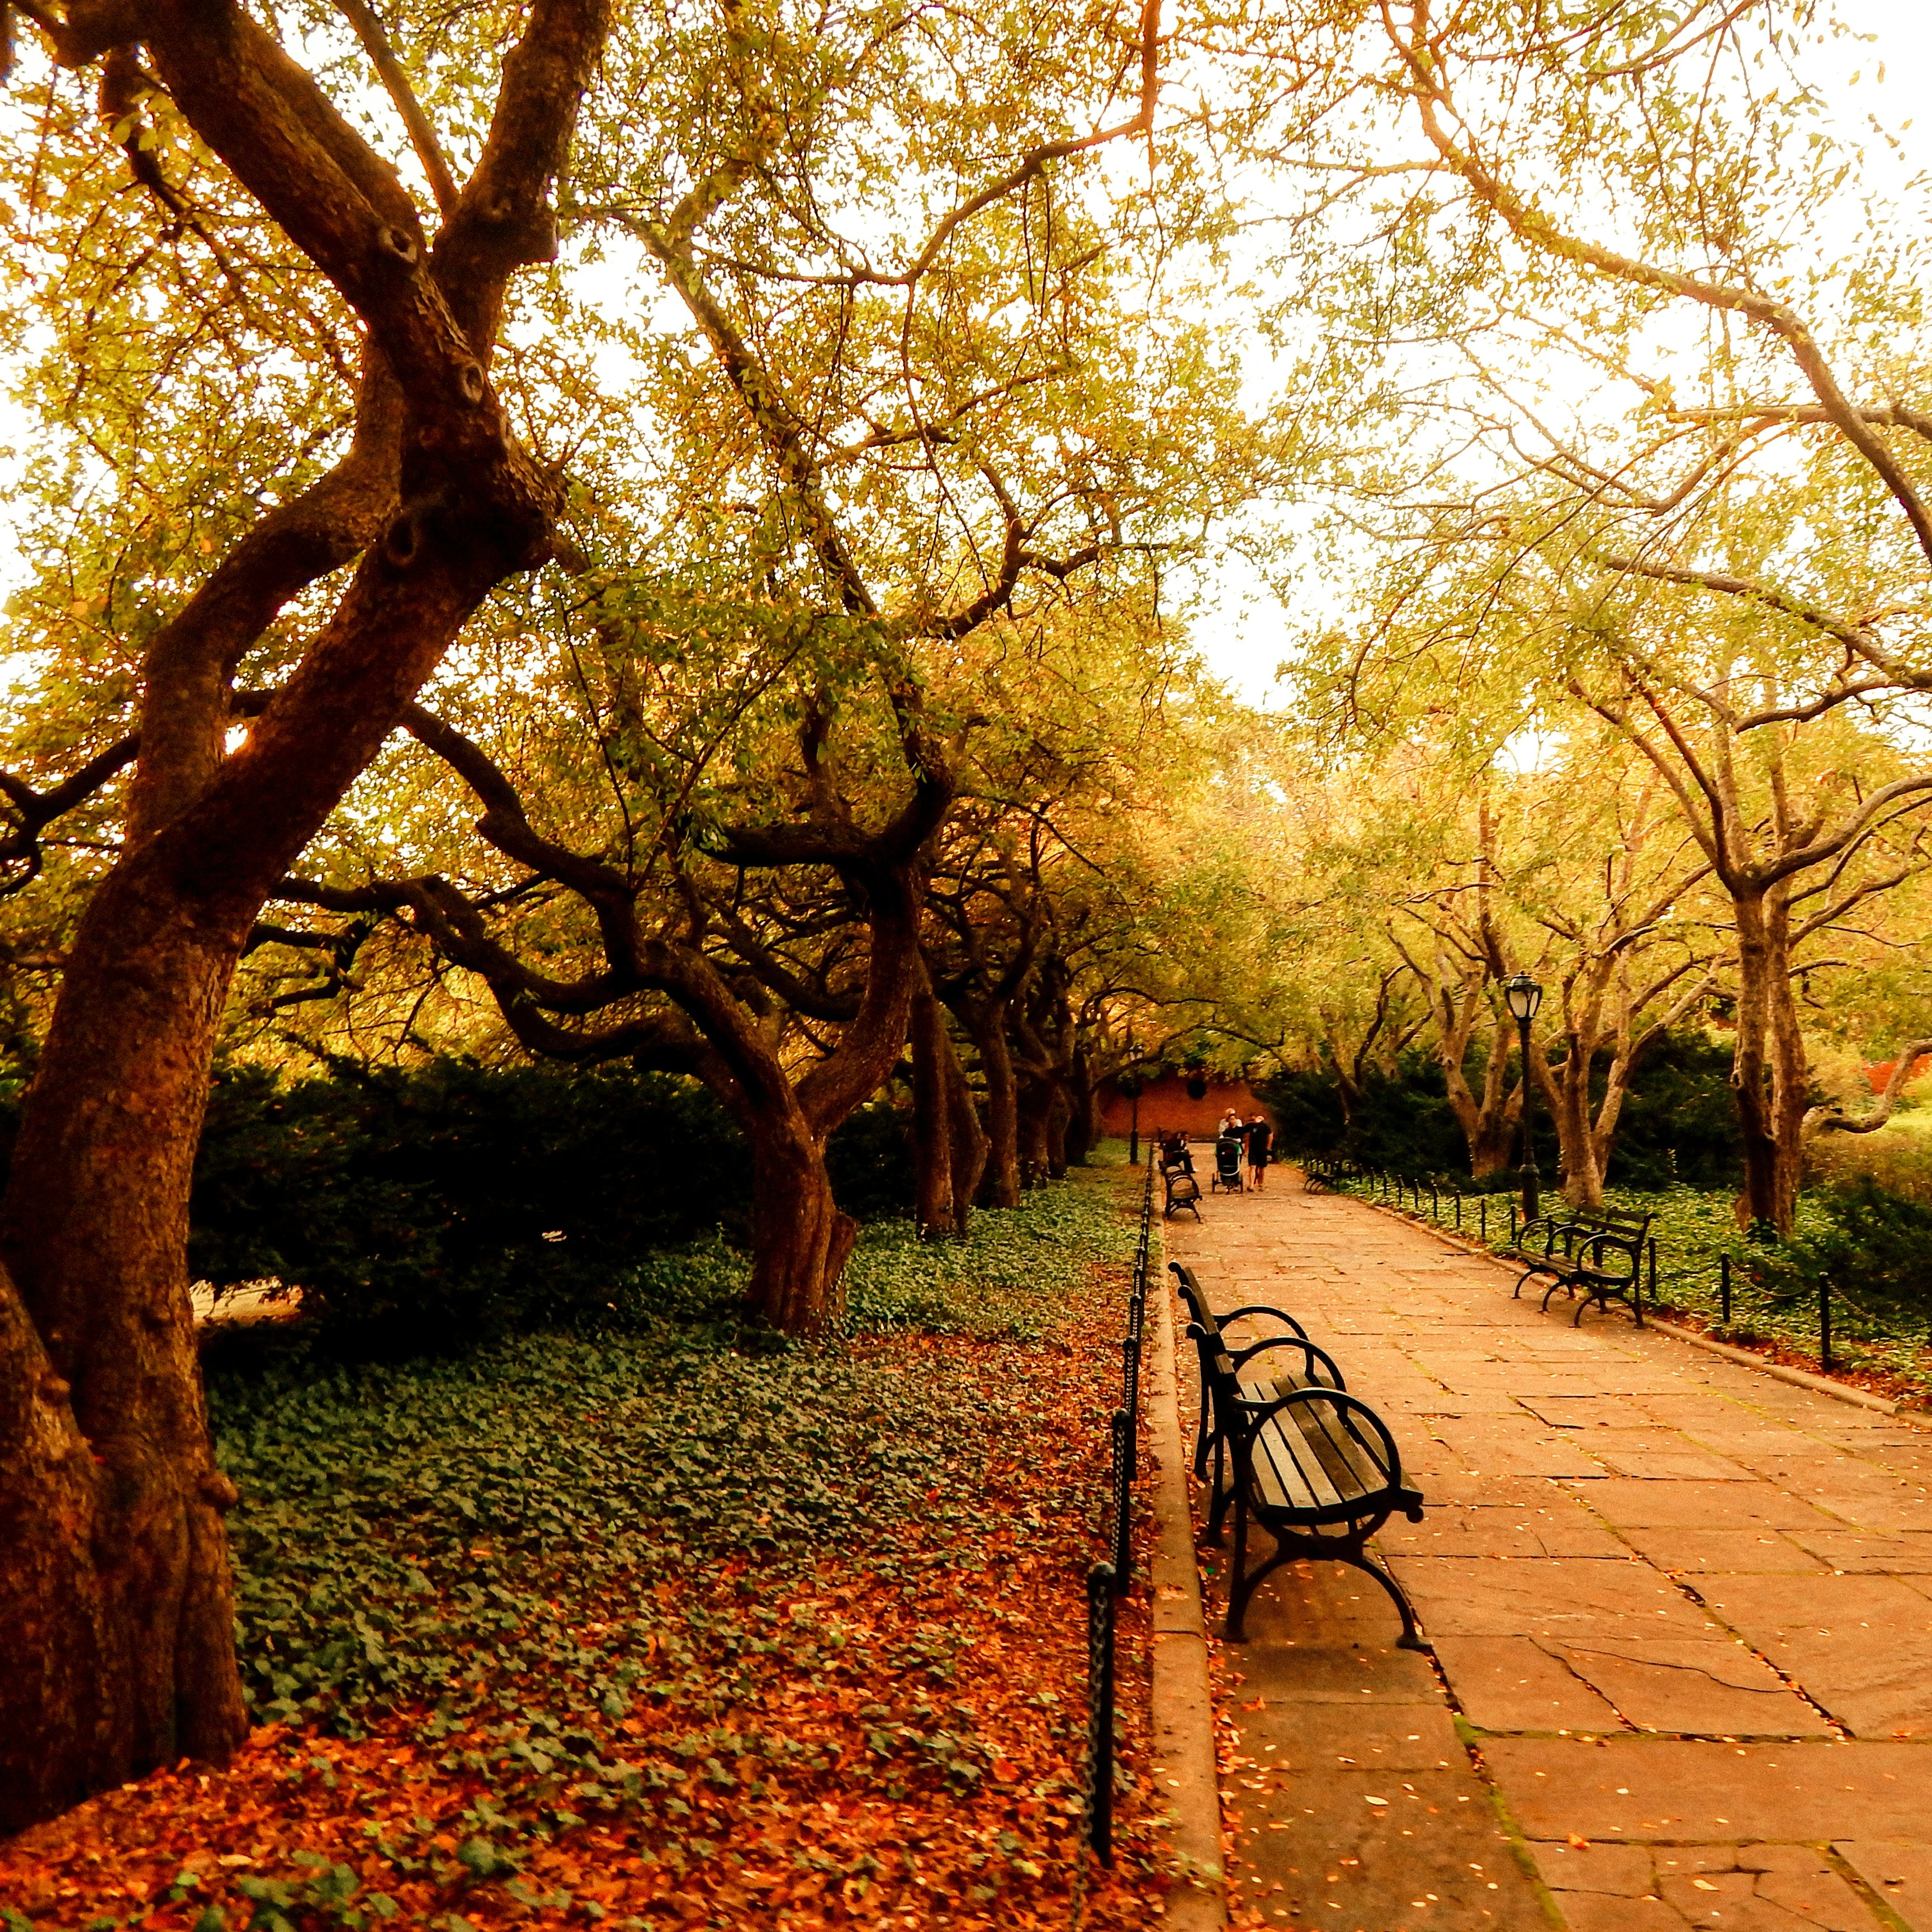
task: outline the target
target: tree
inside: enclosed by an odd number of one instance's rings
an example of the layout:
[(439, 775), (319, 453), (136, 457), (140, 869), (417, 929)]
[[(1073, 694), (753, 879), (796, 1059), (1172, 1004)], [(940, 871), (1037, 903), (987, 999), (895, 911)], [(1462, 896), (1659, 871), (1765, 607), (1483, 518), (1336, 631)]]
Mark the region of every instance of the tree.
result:
[[(206, 150), (188, 186), (168, 182), (149, 146), (134, 144), (150, 204), (191, 229), (201, 189), (286, 238), (277, 266), (314, 275), (313, 298), (365, 331), (352, 432), (334, 466), (256, 520), (141, 652), (139, 738), (121, 852), (81, 916), (22, 1124), (0, 1234), (0, 1618), (20, 1662), (0, 1684), (0, 1826), (22, 1825), (163, 1760), (226, 1756), (246, 1728), (235, 1662), (223, 1514), (236, 1492), (212, 1462), (196, 1365), (184, 1258), (188, 1178), (225, 993), (259, 909), (493, 587), (550, 554), (559, 489), (515, 436), (491, 370), (510, 276), (555, 250), (549, 196), (609, 23), (596, 0), (539, 0), (509, 52), (476, 68), (498, 79), (486, 137), (433, 247), (399, 178), (270, 33), (220, 0), (196, 8), (78, 8), (64, 22), (34, 15), (62, 67), (99, 67), (104, 97), (118, 112), (140, 98)], [(312, 585), (352, 564), (350, 578), (241, 746), (224, 756), (232, 682), (258, 638)], [(55, 76), (34, 82), (52, 104)]]
[[(1526, 908), (1546, 935), (1538, 970), (1555, 979), (1557, 1000), (1544, 1011), (1541, 1040), (1532, 1037), (1531, 1070), (1548, 1102), (1558, 1138), (1564, 1196), (1573, 1207), (1600, 1208), (1619, 1118), (1644, 1055), (1697, 1010), (1713, 989), (1720, 949), (1694, 917), (1690, 898), (1707, 871), (1660, 787), (1573, 758), (1537, 778), (1538, 819), (1561, 828), (1554, 861), (1535, 868)], [(1549, 1050), (1552, 1040), (1564, 1049), (1553, 1064)]]
[[(1858, 161), (1821, 122), (1817, 98), (1790, 70), (1802, 9), (1606, 6), (1582, 10), (1558, 43), (1535, 37), (1499, 54), (1483, 9), (1445, 14), (1422, 0), (1376, 22), (1384, 104), (1336, 152), (1296, 148), (1293, 162), (1319, 172), (1323, 198), (1373, 208), (1382, 268), (1336, 284), (1335, 310), (1370, 320), (1391, 418), (1405, 424), (1406, 451), (1358, 467), (1342, 518), (1387, 560), (1376, 622), (1328, 658), (1331, 692), (1390, 729), (1456, 687), (1484, 688), (1526, 728), (1563, 730), (1570, 704), (1594, 706), (1672, 788), (1738, 926), (1736, 1078), (1753, 1215), (1789, 1228), (1808, 1083), (1792, 977), (1802, 938), (1818, 938), (1915, 867), (1910, 832), (1888, 819), (1918, 796), (1910, 760), (1868, 784), (1923, 683), (1922, 629), (1932, 536), (1918, 328), (1926, 284), (1922, 240), (1910, 210), (1849, 202)], [(1825, 741), (1793, 733), (1862, 705), (1877, 735), (1850, 734), (1851, 777), (1826, 779)], [(1403, 344), (1396, 322), (1427, 312), (1430, 326)], [(1309, 250), (1334, 245), (1309, 225)]]

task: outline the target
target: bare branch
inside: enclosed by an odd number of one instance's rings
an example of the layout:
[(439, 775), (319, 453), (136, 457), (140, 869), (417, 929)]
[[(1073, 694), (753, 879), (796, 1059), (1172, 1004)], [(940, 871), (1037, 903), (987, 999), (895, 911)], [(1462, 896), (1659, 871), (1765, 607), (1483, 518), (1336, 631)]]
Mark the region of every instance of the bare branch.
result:
[(336, 5), (356, 31), (404, 122), (440, 212), (446, 219), (454, 213), (459, 193), (434, 128), (413, 91), (380, 20), (365, 0), (335, 0)]

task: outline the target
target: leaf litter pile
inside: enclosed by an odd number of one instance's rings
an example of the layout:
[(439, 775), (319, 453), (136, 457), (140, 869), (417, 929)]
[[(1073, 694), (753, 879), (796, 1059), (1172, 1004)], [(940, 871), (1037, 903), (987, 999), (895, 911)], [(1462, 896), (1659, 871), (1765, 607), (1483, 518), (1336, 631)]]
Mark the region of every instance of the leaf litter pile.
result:
[[(824, 1348), (790, 1347), (722, 1323), (634, 1313), (604, 1332), (524, 1336), (454, 1360), (326, 1368), (305, 1357), (210, 1378), (218, 1444), (244, 1498), (232, 1517), (242, 1657), (258, 1726), (225, 1771), (183, 1762), (0, 1845), (0, 1924), (21, 1928), (291, 1928), (536, 1925), (1060, 1927), (1070, 1919), (1076, 1864), (1085, 1864), (1085, 1925), (1141, 1926), (1164, 1891), (1147, 1779), (1148, 1640), (1143, 1593), (1122, 1604), (1116, 1867), (1109, 1874), (1077, 1858), (1085, 1702), (1084, 1570), (1102, 1553), (1108, 1413), (1118, 1404), (1128, 1237), (1100, 1175), (980, 1220), (973, 1244), (921, 1248), (900, 1228), (871, 1230), (853, 1265), (851, 1333)], [(628, 1292), (663, 1299), (667, 1264)]]

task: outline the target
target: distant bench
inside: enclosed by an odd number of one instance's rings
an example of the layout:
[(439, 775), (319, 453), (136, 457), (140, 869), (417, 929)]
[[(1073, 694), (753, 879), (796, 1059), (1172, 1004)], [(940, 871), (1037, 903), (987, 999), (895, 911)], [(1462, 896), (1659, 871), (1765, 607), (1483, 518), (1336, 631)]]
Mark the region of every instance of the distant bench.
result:
[[(1196, 1344), (1201, 1372), (1201, 1415), (1194, 1474), (1212, 1487), (1207, 1542), (1217, 1542), (1231, 1502), (1237, 1528), (1226, 1636), (1242, 1641), (1246, 1610), (1256, 1588), (1281, 1564), (1306, 1557), (1343, 1562), (1371, 1575), (1394, 1601), (1402, 1621), (1402, 1648), (1424, 1648), (1413, 1609), (1398, 1582), (1366, 1552), (1365, 1544), (1393, 1513), (1420, 1522), (1424, 1498), (1402, 1480), (1399, 1453), (1388, 1429), (1368, 1404), (1346, 1390), (1340, 1367), (1284, 1310), (1252, 1306), (1216, 1318), (1190, 1267), (1169, 1263), (1190, 1316), (1187, 1337)], [(1228, 1340), (1222, 1324), (1261, 1315), (1286, 1324), (1290, 1332), (1246, 1346)], [(1250, 1576), (1246, 1569), (1246, 1528), (1250, 1515), (1276, 1540), (1276, 1552)], [(1291, 1360), (1251, 1366), (1271, 1352), (1286, 1352)]]
[(1303, 1162), (1304, 1192), (1328, 1192), (1345, 1183), (1364, 1178), (1365, 1170), (1356, 1162), (1334, 1156), (1315, 1156)]
[(1160, 1169), (1165, 1190), (1163, 1219), (1184, 1208), (1192, 1213), (1198, 1221), (1201, 1189), (1192, 1169), (1191, 1160), (1184, 1149), (1176, 1156), (1163, 1151)]
[(1533, 1278), (1550, 1276), (1540, 1304), (1546, 1312), (1552, 1295), (1562, 1289), (1574, 1300), (1580, 1288), (1584, 1291), (1573, 1318), (1573, 1325), (1580, 1325), (1581, 1316), (1593, 1301), (1606, 1311), (1612, 1298), (1628, 1300), (1637, 1324), (1642, 1326), (1641, 1285), (1645, 1246), (1654, 1216), (1650, 1214), (1606, 1208), (1568, 1210), (1538, 1217), (1524, 1224), (1515, 1244), (1516, 1257), (1528, 1263), (1512, 1292), (1514, 1299)]

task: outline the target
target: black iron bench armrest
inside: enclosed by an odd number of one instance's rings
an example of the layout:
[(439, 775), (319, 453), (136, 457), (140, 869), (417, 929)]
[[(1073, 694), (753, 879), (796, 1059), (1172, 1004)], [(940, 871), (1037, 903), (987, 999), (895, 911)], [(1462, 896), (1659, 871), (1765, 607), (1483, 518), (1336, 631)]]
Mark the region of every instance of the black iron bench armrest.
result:
[(1245, 1317), (1264, 1316), (1285, 1322), (1296, 1337), (1306, 1338), (1306, 1330), (1296, 1318), (1284, 1311), (1266, 1305), (1255, 1305), (1216, 1314), (1214, 1318), (1216, 1326), (1225, 1330), (1226, 1324)]
[[(1237, 1373), (1251, 1360), (1273, 1348), (1285, 1347), (1298, 1350), (1303, 1357), (1305, 1382), (1310, 1386), (1324, 1386), (1318, 1382), (1314, 1371), (1318, 1363), (1325, 1367), (1334, 1380), (1325, 1385), (1346, 1392), (1346, 1379), (1334, 1359), (1325, 1351), (1302, 1335), (1271, 1336), (1242, 1348), (1230, 1349), (1228, 1358)], [(1222, 1338), (1224, 1348), (1228, 1346), (1225, 1336)]]
[(1591, 1235), (1582, 1245), (1574, 1264), (1577, 1269), (1606, 1273), (1601, 1267), (1602, 1256), (1606, 1250), (1614, 1250), (1629, 1262), (1632, 1275), (1641, 1264), (1642, 1237), (1604, 1230)]

